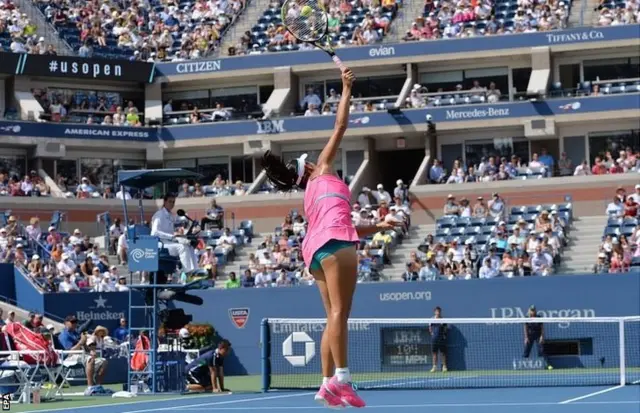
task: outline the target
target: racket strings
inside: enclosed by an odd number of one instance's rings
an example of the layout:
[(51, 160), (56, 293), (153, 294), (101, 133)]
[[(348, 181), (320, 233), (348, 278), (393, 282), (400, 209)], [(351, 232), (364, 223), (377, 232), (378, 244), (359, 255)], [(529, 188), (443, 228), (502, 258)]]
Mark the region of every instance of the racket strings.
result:
[(314, 42), (323, 38), (327, 33), (327, 17), (321, 5), (315, 0), (296, 0), (292, 1), (286, 1), (283, 5), (282, 14), (283, 22), (287, 29), (298, 39), (304, 42)]

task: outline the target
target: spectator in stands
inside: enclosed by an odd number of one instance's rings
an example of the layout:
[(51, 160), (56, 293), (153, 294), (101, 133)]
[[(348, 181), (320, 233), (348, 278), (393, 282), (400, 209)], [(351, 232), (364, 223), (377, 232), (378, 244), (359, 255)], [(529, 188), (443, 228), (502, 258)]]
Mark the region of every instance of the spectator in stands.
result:
[(6, 232), (7, 230), (7, 235), (11, 237), (16, 237), (19, 235), (20, 231), (19, 224), (16, 217), (12, 215), (7, 220), (7, 224), (5, 228)]
[(128, 329), (127, 325), (127, 321), (125, 318), (121, 318), (119, 322), (119, 327), (118, 327), (113, 331), (112, 338), (116, 340), (119, 343), (123, 343), (127, 341), (129, 332)]
[(589, 175), (591, 174), (591, 170), (588, 164), (588, 160), (583, 160), (583, 161), (580, 165), (576, 166), (573, 175), (576, 176), (584, 176)]
[(624, 212), (624, 206), (621, 200), (618, 196), (615, 196), (612, 202), (607, 206), (606, 213), (610, 218), (619, 218), (623, 216)]
[(255, 279), (250, 269), (246, 269), (244, 273), (244, 275), (242, 283), (243, 287), (247, 288), (251, 288), (255, 286)]
[(232, 234), (230, 228), (225, 228), (223, 233), (217, 241), (217, 245), (229, 250), (233, 251), (235, 247), (237, 244), (237, 240), (236, 236)]
[(444, 216), (447, 217), (455, 217), (459, 216), (460, 210), (459, 212), (459, 207), (455, 201), (455, 197), (451, 194), (449, 194), (446, 201), (444, 208)]
[(64, 292), (79, 292), (80, 290), (74, 279), (75, 277), (72, 278), (72, 275), (67, 273), (63, 275), (63, 280), (59, 283), (58, 287), (59, 291)]
[(635, 201), (633, 196), (628, 196), (624, 205), (624, 210), (623, 217), (626, 218), (634, 218), (638, 217), (639, 205), (636, 201)]
[(443, 183), (446, 177), (445, 171), (444, 170), (441, 165), (440, 161), (438, 159), (434, 159), (433, 164), (430, 169), (429, 174), (429, 178), (432, 184), (433, 183)]
[[(15, 322), (16, 322), (16, 315), (15, 311), (11, 310), (8, 313), (8, 318), (3, 321), (7, 324), (9, 324)], [(1, 318), (1, 313), (0, 316)]]
[[(222, 229), (224, 224), (224, 209), (218, 205), (216, 200), (214, 198), (211, 202), (210, 208), (206, 211), (207, 217), (212, 220), (215, 225), (216, 225), (218, 229)], [(214, 186), (216, 183), (214, 180)]]
[(499, 275), (497, 270), (496, 269), (492, 267), (492, 263), (490, 258), (488, 257), (483, 260), (483, 264), (479, 271), (479, 278), (484, 279), (493, 278), (498, 276)]
[(209, 245), (205, 247), (205, 251), (200, 257), (200, 263), (199, 261), (200, 268), (204, 269), (208, 273), (209, 279), (214, 280), (214, 282), (217, 277), (217, 265), (218, 261), (216, 255), (215, 257), (213, 246)]
[(534, 254), (532, 255), (531, 260), (532, 275), (537, 275), (546, 276), (552, 274), (553, 268), (553, 259), (551, 255), (543, 250), (541, 245), (538, 245), (535, 250)]
[(228, 279), (225, 284), (225, 288), (227, 289), (238, 288), (241, 286), (240, 280), (237, 279), (235, 272), (230, 272), (229, 275)]
[(385, 190), (383, 185), (379, 183), (377, 186), (377, 191), (373, 193), (373, 194), (377, 201), (377, 205), (384, 201), (389, 204), (392, 200), (392, 199), (389, 193)]
[(492, 193), (492, 200), (488, 202), (489, 213), (493, 218), (498, 219), (503, 219), (505, 212), (505, 204), (504, 202), (498, 193)]

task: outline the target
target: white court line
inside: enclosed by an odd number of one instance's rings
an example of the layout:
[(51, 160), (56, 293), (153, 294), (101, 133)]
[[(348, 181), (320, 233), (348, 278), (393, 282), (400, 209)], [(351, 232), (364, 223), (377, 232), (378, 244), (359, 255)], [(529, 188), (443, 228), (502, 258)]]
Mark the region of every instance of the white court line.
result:
[(245, 399), (238, 399), (219, 402), (200, 403), (188, 405), (181, 405), (168, 407), (147, 409), (130, 411), (126, 411), (122, 413), (141, 413), (172, 410), (180, 410), (187, 409), (191, 407), (199, 407), (223, 405), (244, 403), (248, 402), (268, 400), (282, 399), (305, 396), (314, 395), (316, 392), (308, 392), (304, 393), (300, 393), (261, 397), (256, 397)]
[(625, 387), (621, 385), (618, 385), (613, 387), (602, 390), (595, 392), (590, 393), (585, 395), (570, 399), (559, 402), (559, 404), (568, 404), (577, 401), (592, 397), (609, 392)]
[[(398, 409), (435, 408), (450, 408), (473, 407), (522, 407), (545, 406), (557, 406), (557, 402), (533, 402), (529, 403), (525, 402), (520, 403), (512, 402), (514, 403), (495, 402), (497, 403), (454, 403), (448, 404), (444, 403), (422, 404), (392, 405), (368, 405), (365, 409)], [(326, 410), (326, 407), (320, 406), (263, 406), (259, 407), (251, 407), (251, 411), (256, 411), (309, 410), (315, 410), (319, 409)], [(574, 403), (574, 405), (627, 405), (640, 404), (640, 401), (610, 401), (612, 402), (596, 401), (591, 402), (582, 402)], [(212, 407), (208, 408), (199, 408), (185, 409), (189, 411), (247, 411), (247, 407)]]
[[(99, 407), (112, 406), (118, 405), (119, 406), (134, 405), (146, 403), (156, 403), (172, 401), (184, 400), (188, 397), (190, 399), (221, 397), (226, 395), (224, 394), (210, 394), (196, 394), (187, 396), (183, 395), (176, 397), (157, 399), (153, 399), (150, 397), (144, 396), (140, 397), (142, 400), (128, 402), (116, 403), (111, 402), (107, 403), (83, 406), (39, 410), (36, 412), (41, 413), (56, 412), (76, 410), (91, 409)], [(113, 398), (107, 397), (108, 400), (113, 400)], [(63, 395), (67, 397), (67, 394)], [(29, 413), (28, 411), (23, 413)]]

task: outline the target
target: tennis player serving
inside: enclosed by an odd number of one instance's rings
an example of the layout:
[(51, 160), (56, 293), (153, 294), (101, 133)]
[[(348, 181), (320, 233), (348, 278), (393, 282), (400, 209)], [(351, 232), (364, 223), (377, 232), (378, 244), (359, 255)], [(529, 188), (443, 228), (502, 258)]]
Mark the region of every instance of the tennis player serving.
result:
[(348, 187), (335, 173), (333, 166), (335, 158), (348, 124), (350, 100), (354, 75), (350, 69), (344, 68), (342, 72), (343, 91), (337, 112), (334, 132), (315, 164), (308, 162), (306, 154), (286, 164), (278, 157), (267, 151), (263, 158), (263, 166), (269, 179), (278, 189), (286, 191), (296, 188), (305, 189), (303, 206), (308, 222), (308, 227), (302, 247), (304, 261), (316, 281), (327, 315), (327, 324), (322, 336), (321, 349), (323, 382), (314, 399), (328, 407), (365, 407), (365, 403), (357, 394), (352, 384), (348, 364), (348, 321), (357, 280), (357, 255), (356, 246), (361, 237), (394, 227), (395, 223), (385, 222), (365, 227), (354, 227), (351, 218), (350, 192)]

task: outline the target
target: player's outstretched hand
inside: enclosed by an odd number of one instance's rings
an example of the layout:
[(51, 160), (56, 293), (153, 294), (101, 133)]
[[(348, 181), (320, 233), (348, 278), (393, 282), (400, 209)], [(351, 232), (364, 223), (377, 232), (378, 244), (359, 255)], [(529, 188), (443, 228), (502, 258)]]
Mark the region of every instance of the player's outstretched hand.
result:
[(345, 67), (342, 72), (342, 78), (343, 86), (347, 87), (351, 87), (355, 79), (355, 77), (353, 73), (349, 68)]

